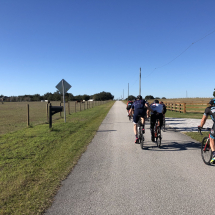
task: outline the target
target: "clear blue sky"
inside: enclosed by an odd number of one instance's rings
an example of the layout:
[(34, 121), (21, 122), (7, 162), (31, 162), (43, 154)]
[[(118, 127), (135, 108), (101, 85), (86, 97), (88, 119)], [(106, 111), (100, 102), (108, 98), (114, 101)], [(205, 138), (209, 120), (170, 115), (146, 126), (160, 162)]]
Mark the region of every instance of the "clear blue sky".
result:
[(1, 76), (0, 89), (0, 95), (11, 96), (30, 94), (38, 94), (43, 95), (48, 92), (54, 93), (57, 89), (54, 87), (64, 78), (72, 87), (68, 92), (74, 95), (85, 94), (91, 95), (104, 91), (112, 93), (116, 99), (122, 97), (126, 98), (128, 94), (128, 82), (129, 84), (129, 94), (135, 96), (139, 95), (139, 74), (140, 66), (142, 71), (141, 90), (143, 96), (150, 95), (169, 98), (194, 97), (212, 97), (215, 86), (215, 0), (96, 0), (38, 0), (34, 1), (24, 0), (0, 0), (0, 72)]

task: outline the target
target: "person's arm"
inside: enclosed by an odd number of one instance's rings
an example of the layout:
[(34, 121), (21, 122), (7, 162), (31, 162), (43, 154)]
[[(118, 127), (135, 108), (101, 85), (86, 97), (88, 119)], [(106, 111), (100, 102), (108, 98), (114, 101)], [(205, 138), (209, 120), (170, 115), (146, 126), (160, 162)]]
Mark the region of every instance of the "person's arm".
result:
[(153, 112), (153, 111), (147, 103), (145, 103), (145, 106), (148, 108), (146, 109), (152, 112)]
[(203, 127), (208, 117), (208, 116), (204, 114), (201, 120), (200, 127)]

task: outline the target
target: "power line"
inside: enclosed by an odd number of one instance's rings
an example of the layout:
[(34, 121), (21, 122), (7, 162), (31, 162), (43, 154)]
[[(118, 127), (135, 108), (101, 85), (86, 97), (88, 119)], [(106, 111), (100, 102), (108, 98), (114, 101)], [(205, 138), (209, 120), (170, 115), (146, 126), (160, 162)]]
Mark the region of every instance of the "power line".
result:
[(177, 56), (173, 59), (167, 63), (162, 66), (156, 68), (155, 67), (151, 73), (150, 71), (150, 74), (145, 77), (147, 77), (151, 75), (156, 69), (159, 69), (166, 66), (175, 60), (183, 54), (190, 48), (192, 48), (190, 47), (201, 40), (205, 39), (206, 37), (214, 33), (215, 31), (214, 27), (213, 30), (213, 31), (204, 36), (191, 44), (183, 51)]

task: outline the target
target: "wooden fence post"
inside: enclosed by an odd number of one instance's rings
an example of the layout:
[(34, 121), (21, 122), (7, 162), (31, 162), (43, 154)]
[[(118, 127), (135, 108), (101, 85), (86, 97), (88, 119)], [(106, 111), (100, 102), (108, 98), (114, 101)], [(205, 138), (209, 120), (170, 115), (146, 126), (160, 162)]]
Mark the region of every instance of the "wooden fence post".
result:
[(80, 112), (81, 110), (81, 101), (80, 103)]
[(186, 113), (186, 103), (183, 103), (183, 113)]
[(70, 116), (70, 104), (68, 100), (68, 113)]
[(48, 113), (49, 109), (48, 102), (46, 105), (46, 112), (47, 118), (47, 122), (49, 122), (49, 111)]
[[(60, 113), (60, 118), (61, 116), (61, 111)], [(60, 105), (61, 107), (61, 102)]]
[(75, 102), (75, 113), (76, 111), (76, 100)]
[(30, 123), (28, 122), (30, 121), (29, 118), (29, 104), (27, 104), (27, 127), (28, 127)]

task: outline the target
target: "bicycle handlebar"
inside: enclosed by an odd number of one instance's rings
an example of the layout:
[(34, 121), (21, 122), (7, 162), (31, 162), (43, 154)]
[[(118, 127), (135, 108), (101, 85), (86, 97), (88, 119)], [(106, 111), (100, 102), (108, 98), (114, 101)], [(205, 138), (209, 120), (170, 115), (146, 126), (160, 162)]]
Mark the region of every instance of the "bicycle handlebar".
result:
[(201, 131), (202, 127), (199, 127), (198, 125), (198, 132), (202, 135), (203, 135)]
[(201, 131), (203, 130), (201, 129), (204, 129), (208, 131), (212, 130), (210, 128), (206, 128), (200, 127), (198, 125), (198, 132), (202, 135), (203, 135)]

